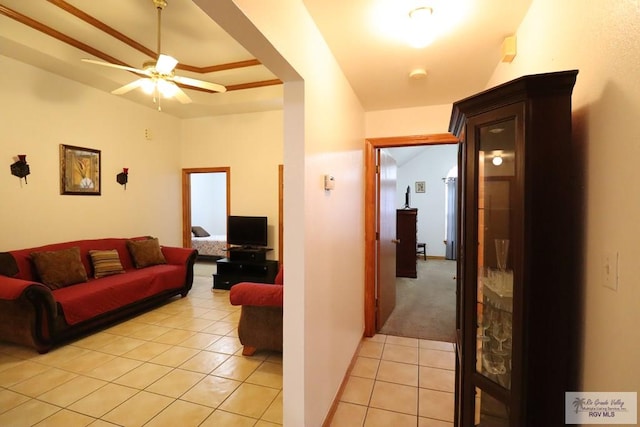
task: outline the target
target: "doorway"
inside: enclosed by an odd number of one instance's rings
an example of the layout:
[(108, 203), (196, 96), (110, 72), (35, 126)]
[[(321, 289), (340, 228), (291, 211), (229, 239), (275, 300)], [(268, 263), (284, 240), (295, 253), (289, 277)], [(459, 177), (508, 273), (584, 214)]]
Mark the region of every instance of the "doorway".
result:
[[(196, 225), (202, 227), (202, 224), (193, 224), (194, 212), (194, 206), (202, 205), (207, 206), (206, 210), (213, 209), (216, 211), (210, 213), (212, 217), (224, 218), (216, 222), (224, 221), (225, 236), (226, 234), (226, 220), (230, 211), (230, 167), (213, 167), (211, 168), (191, 168), (182, 170), (182, 198), (183, 226), (182, 230), (183, 246), (188, 248), (193, 246), (192, 237), (192, 226)], [(223, 200), (218, 200), (213, 207), (208, 202), (214, 199), (216, 190), (215, 188), (208, 189), (206, 188), (202, 189), (202, 184), (207, 182), (216, 183), (223, 186), (216, 192), (220, 193), (224, 192)], [(218, 229), (216, 223), (212, 221), (208, 232), (205, 227), (206, 234), (210, 234), (209, 238), (214, 237), (213, 242), (221, 241), (221, 232), (217, 232)], [(211, 247), (212, 253), (203, 255), (219, 256), (220, 249), (217, 244), (206, 244), (206, 247)], [(204, 178), (210, 174), (216, 175), (218, 179), (204, 180), (195, 178)], [(206, 213), (203, 215), (196, 212), (196, 218), (210, 215)], [(197, 195), (193, 194), (193, 188), (200, 188)], [(226, 250), (226, 235), (223, 244)], [(207, 200), (196, 200), (196, 198), (203, 198)], [(212, 194), (206, 194), (210, 190)]]
[(395, 147), (406, 147), (441, 144), (458, 144), (459, 140), (450, 133), (443, 134), (369, 139), (365, 140), (365, 336), (373, 337), (381, 325), (379, 313), (383, 310), (388, 312), (388, 307), (380, 307), (387, 302), (380, 299), (380, 286), (386, 286), (380, 283), (380, 277), (389, 277), (384, 270), (384, 263), (379, 262), (380, 246), (380, 226), (381, 220), (378, 205), (379, 192), (378, 183), (378, 168), (377, 157), (380, 149)]

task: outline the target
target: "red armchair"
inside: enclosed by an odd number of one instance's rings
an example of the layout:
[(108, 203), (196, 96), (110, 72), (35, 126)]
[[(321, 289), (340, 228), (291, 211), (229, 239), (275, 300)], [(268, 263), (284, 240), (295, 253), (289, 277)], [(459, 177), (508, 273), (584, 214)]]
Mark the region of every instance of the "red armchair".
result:
[(282, 351), (283, 333), (283, 268), (278, 271), (274, 284), (243, 282), (232, 286), (230, 292), (230, 304), (241, 306), (241, 314), (238, 326), (238, 335), (243, 347), (243, 355), (250, 356), (254, 354), (256, 350), (267, 350)]

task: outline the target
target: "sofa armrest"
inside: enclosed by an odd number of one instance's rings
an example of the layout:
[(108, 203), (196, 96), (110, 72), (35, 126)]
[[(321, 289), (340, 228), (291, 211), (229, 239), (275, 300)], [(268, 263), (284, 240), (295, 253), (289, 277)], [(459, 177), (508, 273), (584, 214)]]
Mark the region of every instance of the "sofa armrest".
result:
[(195, 260), (194, 253), (198, 254), (196, 250), (189, 248), (174, 247), (166, 246), (162, 246), (161, 249), (164, 256), (168, 264), (173, 264), (182, 265), (187, 263), (192, 255)]
[(283, 286), (279, 285), (247, 282), (242, 282), (231, 287), (230, 294), (230, 301), (232, 305), (255, 306), (260, 306), (283, 307)]
[(10, 277), (0, 275), (0, 299), (7, 300), (15, 300), (19, 298), (31, 287), (42, 288), (39, 290), (45, 294), (51, 294), (50, 289), (41, 283)]

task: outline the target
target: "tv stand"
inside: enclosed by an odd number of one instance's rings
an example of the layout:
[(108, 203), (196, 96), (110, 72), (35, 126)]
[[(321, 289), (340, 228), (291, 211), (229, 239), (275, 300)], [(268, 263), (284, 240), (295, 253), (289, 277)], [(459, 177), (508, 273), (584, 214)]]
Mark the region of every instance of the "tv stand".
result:
[(262, 262), (266, 261), (266, 253), (272, 250), (272, 248), (262, 247), (240, 246), (234, 246), (229, 248), (229, 259), (233, 261), (251, 261)]
[[(274, 283), (278, 270), (278, 261), (272, 260), (264, 260), (260, 261), (250, 260), (239, 260), (231, 258), (224, 258), (217, 261), (217, 273), (213, 278), (213, 289), (230, 289), (232, 285), (242, 282)], [(268, 251), (259, 251), (259, 253), (265, 253)]]

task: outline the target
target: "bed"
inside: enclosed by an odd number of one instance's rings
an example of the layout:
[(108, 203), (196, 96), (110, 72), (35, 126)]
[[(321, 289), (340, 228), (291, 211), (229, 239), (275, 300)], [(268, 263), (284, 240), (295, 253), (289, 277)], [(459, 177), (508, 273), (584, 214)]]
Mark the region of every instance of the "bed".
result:
[(211, 235), (200, 227), (194, 226), (192, 229), (192, 237), (191, 246), (198, 251), (198, 257), (204, 259), (208, 258), (215, 259), (223, 258), (227, 257), (227, 248), (226, 235)]

